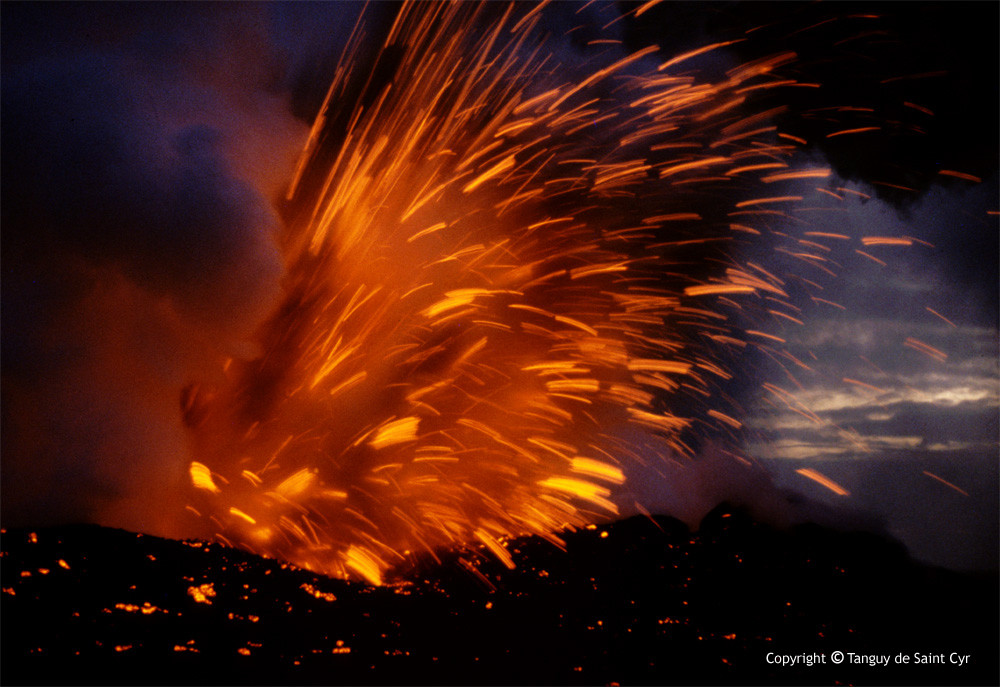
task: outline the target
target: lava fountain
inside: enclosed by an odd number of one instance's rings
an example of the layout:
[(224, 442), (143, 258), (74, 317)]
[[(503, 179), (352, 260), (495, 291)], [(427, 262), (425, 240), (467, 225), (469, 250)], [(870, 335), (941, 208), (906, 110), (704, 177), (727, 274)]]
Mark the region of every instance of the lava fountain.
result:
[(617, 40), (595, 40), (586, 64), (571, 61), (542, 27), (543, 6), (417, 3), (401, 6), (368, 70), (360, 56), (374, 41), (360, 21), (344, 53), (288, 191), (289, 220), (279, 241), (286, 267), (283, 302), (258, 332), (259, 357), (224, 361), (217, 377), (187, 388), (181, 401), (193, 451), (191, 512), (221, 540), (328, 574), (380, 583), (387, 570), (414, 553), (481, 544), (510, 566), (505, 540), (534, 534), (560, 544), (559, 533), (616, 514), (615, 490), (625, 481), (629, 463), (690, 457), (700, 439), (735, 437), (742, 423), (725, 389), (741, 353), (758, 344), (781, 345), (758, 321), (801, 318), (794, 302), (813, 282), (791, 279), (741, 255), (741, 246), (764, 242), (803, 264), (827, 273), (821, 237), (774, 227), (805, 194), (837, 196), (814, 185), (831, 171), (798, 163), (805, 141), (781, 131), (758, 98), (784, 89), (813, 88), (782, 72), (797, 59), (790, 51), (772, 54), (708, 79), (691, 70), (692, 59), (728, 45), (724, 42), (668, 58), (655, 45), (626, 54)]

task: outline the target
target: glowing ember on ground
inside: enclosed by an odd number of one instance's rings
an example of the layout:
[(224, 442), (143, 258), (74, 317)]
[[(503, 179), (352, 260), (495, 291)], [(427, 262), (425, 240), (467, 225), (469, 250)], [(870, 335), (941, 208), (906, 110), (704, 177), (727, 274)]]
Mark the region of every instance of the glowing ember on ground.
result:
[(216, 594), (212, 583), (206, 583), (198, 586), (192, 586), (188, 588), (187, 592), (196, 602), (211, 605), (212, 603), (211, 598), (216, 596)]
[[(158, 612), (167, 612), (145, 601), (141, 606), (135, 604), (125, 603), (121, 603), (115, 604), (115, 608), (129, 612), (139, 612), (146, 616)], [(196, 596), (195, 600), (199, 600)]]
[[(494, 559), (485, 544), (462, 552), (440, 552), (441, 562), (405, 570), (408, 582), (379, 587), (332, 579), (220, 545), (193, 549), (178, 542), (96, 527), (48, 530), (42, 546), (5, 538), (3, 576), (3, 620), (19, 630), (4, 637), (4, 675), (12, 684), (89, 684), (184, 683), (197, 665), (198, 680), (211, 684), (562, 684), (576, 680), (591, 684), (717, 684), (886, 683), (925, 684), (990, 683), (996, 672), (995, 580), (915, 566), (896, 543), (868, 535), (839, 533), (810, 525), (783, 531), (755, 522), (742, 511), (719, 508), (694, 532), (669, 517), (635, 518), (567, 533), (562, 551), (533, 536), (506, 542), (515, 570)], [(762, 657), (803, 644), (820, 653), (870, 645), (902, 652), (913, 643), (928, 651), (960, 649), (975, 659), (967, 666), (896, 666), (891, 673), (831, 662), (803, 673), (767, 663)], [(15, 571), (55, 556), (87, 562), (62, 574), (20, 579)], [(188, 593), (192, 580), (213, 579), (211, 606)], [(474, 556), (480, 563), (469, 570), (462, 562)]]
[(324, 592), (307, 583), (304, 583), (299, 586), (309, 594), (315, 597), (329, 602), (332, 602), (336, 600), (335, 594), (328, 592)]

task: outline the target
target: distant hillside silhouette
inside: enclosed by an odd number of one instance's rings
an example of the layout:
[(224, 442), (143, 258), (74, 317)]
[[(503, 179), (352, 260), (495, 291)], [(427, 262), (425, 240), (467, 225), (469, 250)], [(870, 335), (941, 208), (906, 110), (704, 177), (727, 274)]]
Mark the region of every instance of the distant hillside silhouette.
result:
[[(173, 541), (92, 526), (8, 531), (2, 535), (2, 684), (951, 684), (997, 684), (997, 582), (916, 565), (898, 544), (872, 535), (839, 533), (813, 525), (780, 530), (756, 522), (740, 510), (722, 506), (708, 515), (696, 533), (670, 517), (638, 518), (566, 534), (566, 552), (536, 538), (508, 544), (518, 568), (509, 570), (483, 552), (442, 553), (442, 562), (417, 561), (405, 573), (409, 580), (380, 588), (330, 579), (217, 544)], [(768, 653), (830, 653), (836, 650), (866, 654), (958, 653), (972, 656), (970, 665), (869, 666), (848, 664), (785, 668), (766, 662)], [(211, 585), (201, 602), (192, 590)]]

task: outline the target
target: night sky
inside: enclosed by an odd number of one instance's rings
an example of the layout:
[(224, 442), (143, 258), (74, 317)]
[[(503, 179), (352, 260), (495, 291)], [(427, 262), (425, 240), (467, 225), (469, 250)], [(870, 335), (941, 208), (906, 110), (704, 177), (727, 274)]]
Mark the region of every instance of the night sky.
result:
[[(168, 508), (187, 477), (188, 456), (178, 401), (182, 386), (206, 373), (218, 356), (253, 357), (252, 332), (278, 301), (283, 265), (273, 238), (284, 220), (281, 198), (360, 4), (39, 3), (2, 4), (2, 467), (3, 525), (12, 526), (87, 521), (154, 533), (170, 532)], [(916, 558), (958, 569), (996, 568), (998, 541), (998, 350), (997, 3), (678, 3), (668, 2), (613, 29), (628, 48), (657, 42), (666, 53), (679, 53), (753, 29), (754, 40), (711, 54), (696, 65), (710, 72), (751, 58), (762, 43), (784, 41), (802, 56), (799, 78), (823, 81), (825, 102), (869, 104), (888, 119), (899, 115), (884, 102), (912, 102), (906, 116), (921, 123), (926, 135), (902, 139), (880, 134), (862, 143), (816, 137), (806, 116), (798, 133), (812, 142), (809, 163), (834, 167), (828, 186), (851, 189), (839, 213), (812, 217), (814, 232), (917, 239), (910, 246), (873, 245), (861, 256), (852, 245), (831, 256), (839, 272), (805, 314), (805, 326), (772, 321), (768, 326), (809, 369), (794, 370), (798, 395), (822, 422), (791, 412), (765, 384), (790, 389), (786, 359), (764, 355), (745, 360), (734, 393), (745, 410), (745, 450), (771, 473), (746, 477), (707, 444), (698, 472), (671, 480), (635, 473), (629, 487), (654, 511), (706, 512), (720, 499), (746, 500), (768, 512), (771, 500), (792, 498), (796, 517), (889, 533), (904, 542)], [(874, 39), (842, 42), (859, 32), (827, 19), (862, 12), (885, 14)], [(816, 469), (850, 492), (843, 497), (802, 476), (800, 469)], [(753, 245), (747, 255), (778, 269), (782, 258), (764, 245)], [(821, 105), (808, 94), (789, 104), (788, 119)], [(574, 21), (563, 4), (547, 19), (554, 31)], [(378, 2), (371, 11), (377, 27), (391, 12)]]

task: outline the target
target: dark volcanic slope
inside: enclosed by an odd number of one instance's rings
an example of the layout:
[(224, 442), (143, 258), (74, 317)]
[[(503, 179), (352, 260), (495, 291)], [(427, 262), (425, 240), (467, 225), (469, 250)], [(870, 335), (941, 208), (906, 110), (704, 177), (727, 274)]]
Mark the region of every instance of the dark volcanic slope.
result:
[[(441, 565), (410, 573), (414, 583), (377, 588), (337, 581), (214, 544), (172, 541), (90, 526), (7, 532), (2, 536), (2, 684), (956, 684), (997, 684), (997, 576), (971, 577), (917, 566), (898, 545), (867, 535), (843, 535), (812, 526), (782, 532), (754, 522), (738, 511), (719, 508), (693, 534), (674, 519), (634, 519), (568, 535), (566, 553), (536, 539), (512, 543), (516, 571), (486, 560), (473, 575), (452, 555)], [(769, 662), (777, 655), (821, 654), (825, 663), (786, 668)], [(850, 654), (890, 656), (889, 666), (853, 663)], [(846, 654), (843, 664), (832, 663), (835, 650)], [(894, 663), (901, 652), (910, 664)], [(969, 655), (966, 665), (949, 663)]]

